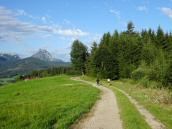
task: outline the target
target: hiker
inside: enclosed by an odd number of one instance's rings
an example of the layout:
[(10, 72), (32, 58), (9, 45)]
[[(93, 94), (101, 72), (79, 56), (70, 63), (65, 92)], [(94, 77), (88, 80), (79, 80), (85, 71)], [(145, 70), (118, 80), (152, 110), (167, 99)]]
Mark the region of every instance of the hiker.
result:
[(109, 84), (110, 85), (111, 85), (111, 81), (108, 77), (107, 81)]
[(96, 82), (98, 86), (100, 81), (98, 77), (96, 81)]

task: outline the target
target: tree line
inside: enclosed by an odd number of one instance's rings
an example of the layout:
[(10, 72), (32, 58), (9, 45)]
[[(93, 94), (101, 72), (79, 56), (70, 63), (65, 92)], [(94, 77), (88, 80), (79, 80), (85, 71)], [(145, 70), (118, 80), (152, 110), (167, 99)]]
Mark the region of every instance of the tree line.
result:
[(100, 78), (109, 78), (114, 80), (124, 78), (132, 78), (136, 80), (140, 80), (143, 79), (153, 81), (155, 81), (165, 86), (171, 87), (172, 83), (172, 33), (164, 32), (160, 26), (156, 31), (151, 29), (144, 29), (139, 32), (135, 31), (135, 27), (133, 23), (129, 22), (127, 26), (127, 30), (122, 32), (115, 30), (113, 34), (105, 33), (102, 37), (99, 43), (93, 42), (90, 52), (88, 49), (81, 41), (77, 40), (73, 42), (70, 55), (71, 55), (71, 61), (74, 68), (78, 73), (82, 74), (86, 74), (90, 76), (94, 76)]
[(77, 74), (73, 68), (69, 66), (70, 67), (54, 67), (46, 69), (40, 70), (36, 70), (31, 72), (30, 74), (19, 76), (17, 80), (21, 80), (30, 79), (39, 78), (58, 75), (64, 74), (73, 75)]

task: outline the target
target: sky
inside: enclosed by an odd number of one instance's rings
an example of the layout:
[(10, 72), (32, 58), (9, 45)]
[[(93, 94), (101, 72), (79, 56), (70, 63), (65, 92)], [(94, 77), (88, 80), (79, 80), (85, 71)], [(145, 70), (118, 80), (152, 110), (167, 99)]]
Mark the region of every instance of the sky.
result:
[(105, 32), (112, 32), (113, 34), (114, 30), (122, 31), (126, 30), (127, 23), (131, 21), (133, 22), (137, 31), (148, 28), (156, 29), (160, 25), (164, 30), (168, 32), (172, 31), (172, 0), (0, 0), (0, 53), (8, 53), (19, 54), (22, 58), (30, 56), (40, 49), (47, 49), (54, 57), (62, 59), (65, 61), (70, 61), (70, 55), (69, 55), (72, 42), (77, 38), (90, 48), (93, 41), (99, 42), (101, 37)]

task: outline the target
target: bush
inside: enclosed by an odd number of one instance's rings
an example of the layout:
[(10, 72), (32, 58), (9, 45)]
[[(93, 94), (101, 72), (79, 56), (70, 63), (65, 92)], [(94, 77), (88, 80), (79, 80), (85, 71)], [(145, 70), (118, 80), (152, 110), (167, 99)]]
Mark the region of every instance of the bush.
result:
[[(163, 84), (168, 85), (168, 86), (172, 86), (172, 63), (168, 66), (164, 79)], [(171, 88), (172, 88), (172, 87), (169, 87)]]
[(142, 78), (139, 82), (140, 84), (147, 88), (150, 86), (150, 82), (149, 79), (148, 79), (146, 77)]
[(142, 68), (139, 68), (133, 71), (131, 76), (134, 80), (138, 80), (141, 79), (146, 76), (147, 71), (146, 70)]
[(159, 71), (154, 69), (155, 68), (152, 68), (147, 75), (147, 76), (149, 80), (159, 81), (158, 74)]
[(149, 80), (146, 76), (145, 77), (139, 80), (139, 84), (147, 88), (162, 88), (163, 87), (162, 83), (154, 81)]
[(150, 70), (148, 74), (149, 81), (150, 80), (157, 81), (159, 83), (163, 83), (167, 72), (169, 71), (168, 68), (168, 63), (166, 59), (164, 58), (166, 58), (161, 49), (158, 56), (157, 54), (157, 56), (154, 62), (152, 62), (152, 64), (150, 66)]

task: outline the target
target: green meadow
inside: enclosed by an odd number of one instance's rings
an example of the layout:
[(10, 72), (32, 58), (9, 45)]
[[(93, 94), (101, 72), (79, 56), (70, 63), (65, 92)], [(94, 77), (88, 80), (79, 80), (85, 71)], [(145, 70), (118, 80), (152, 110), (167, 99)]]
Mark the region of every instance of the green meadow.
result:
[(0, 128), (3, 129), (50, 129), (54, 128), (61, 129), (65, 129), (69, 128), (71, 124), (75, 122), (75, 120), (81, 117), (83, 113), (89, 112), (90, 109), (99, 97), (99, 90), (89, 85), (79, 82), (71, 80), (69, 76), (62, 75), (64, 76), (60, 76), (50, 77), (39, 79), (26, 81), (22, 81), (12, 84), (10, 84), (0, 87)]

